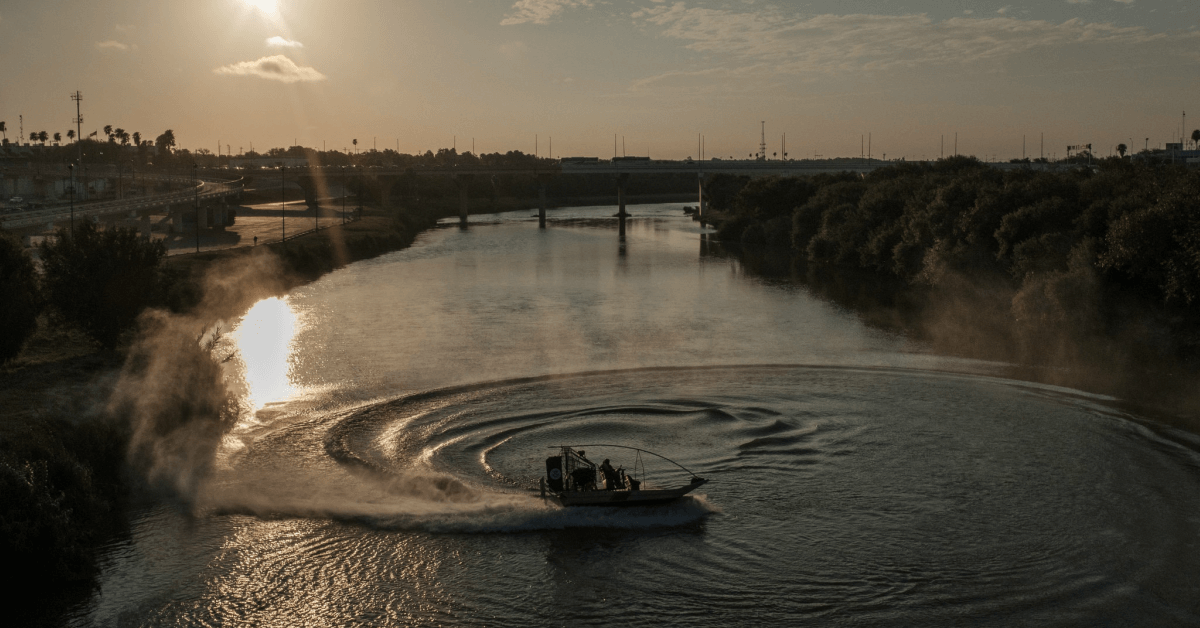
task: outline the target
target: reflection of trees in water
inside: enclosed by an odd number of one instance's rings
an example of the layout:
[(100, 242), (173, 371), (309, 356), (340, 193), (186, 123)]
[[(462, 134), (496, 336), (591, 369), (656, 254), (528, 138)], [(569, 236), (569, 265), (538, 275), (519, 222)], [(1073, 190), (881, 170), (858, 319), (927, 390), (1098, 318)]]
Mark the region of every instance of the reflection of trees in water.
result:
[(873, 273), (807, 261), (791, 249), (744, 247), (735, 243), (721, 243), (714, 234), (701, 238), (701, 256), (728, 259), (737, 264), (743, 273), (769, 284), (801, 285), (816, 297), (853, 312), (867, 324), (884, 330), (907, 335), (921, 335), (919, 321), (928, 299), (928, 289), (908, 286), (898, 279)]
[[(765, 283), (802, 286), (814, 296), (854, 313), (866, 325), (921, 341), (940, 354), (1009, 363), (1011, 377), (1068, 386), (1112, 395), (1134, 401), (1192, 411), (1200, 407), (1195, 388), (1195, 373), (1189, 362), (1172, 357), (1179, 347), (1160, 311), (1116, 293), (1103, 296), (1103, 302), (1120, 304), (1105, 312), (1081, 306), (1071, 320), (1023, 319), (1013, 317), (1013, 311), (1021, 306), (1021, 293), (1000, 278), (953, 276), (937, 287), (907, 284), (895, 277), (806, 260), (791, 249), (754, 248), (718, 242), (713, 238), (701, 240), (701, 257), (728, 258), (740, 271)], [(1200, 429), (1187, 420), (1182, 428)]]

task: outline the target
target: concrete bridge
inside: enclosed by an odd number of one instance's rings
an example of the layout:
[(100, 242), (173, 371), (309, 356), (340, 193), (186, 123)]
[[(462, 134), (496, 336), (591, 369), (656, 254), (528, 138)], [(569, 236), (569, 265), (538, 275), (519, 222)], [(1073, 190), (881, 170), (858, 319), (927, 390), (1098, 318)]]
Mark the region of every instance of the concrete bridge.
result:
[(790, 161), (752, 160), (673, 161), (626, 158), (610, 160), (568, 158), (542, 164), (512, 167), (483, 165), (435, 166), (404, 168), (350, 167), (287, 168), (281, 175), (281, 179), (294, 181), (304, 192), (306, 202), (313, 207), (321, 196), (329, 196), (328, 189), (331, 183), (366, 179), (379, 189), (382, 205), (392, 205), (393, 188), (403, 179), (416, 176), (451, 177), (457, 185), (460, 199), (460, 222), (466, 225), (468, 212), (468, 185), (474, 178), (501, 175), (518, 175), (535, 177), (538, 183), (539, 224), (545, 226), (547, 182), (560, 175), (596, 175), (613, 177), (617, 189), (618, 213), (622, 232), (626, 213), (626, 184), (631, 176), (655, 174), (694, 174), (697, 178), (697, 202), (700, 214), (704, 214), (703, 181), (704, 176), (721, 173), (754, 177), (810, 175), (847, 172), (866, 173), (891, 164), (885, 161), (870, 159), (847, 159)]

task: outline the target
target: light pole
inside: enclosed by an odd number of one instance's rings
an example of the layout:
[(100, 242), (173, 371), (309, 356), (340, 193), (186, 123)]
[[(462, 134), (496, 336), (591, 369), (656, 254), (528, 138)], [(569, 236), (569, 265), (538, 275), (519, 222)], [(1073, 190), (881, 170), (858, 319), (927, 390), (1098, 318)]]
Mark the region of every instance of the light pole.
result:
[(70, 200), (70, 229), (72, 236), (74, 229), (74, 207), (75, 189), (74, 174), (75, 164), (72, 163), (68, 166), (70, 174), (70, 184), (69, 188)]
[(198, 173), (198, 164), (193, 162), (193, 171), (192, 184), (194, 189), (195, 203), (195, 238), (196, 252), (200, 253), (200, 233), (199, 229), (200, 217), (200, 212), (199, 189), (197, 185)]
[(346, 195), (347, 191), (346, 182), (346, 170), (345, 166), (341, 166), (341, 170), (343, 187), (343, 204), (342, 221), (343, 225), (347, 224), (346, 223)]
[(281, 176), (281, 242), (286, 242), (286, 220), (285, 207), (286, 203), (285, 196), (285, 176), (286, 166), (282, 165), (280, 166)]

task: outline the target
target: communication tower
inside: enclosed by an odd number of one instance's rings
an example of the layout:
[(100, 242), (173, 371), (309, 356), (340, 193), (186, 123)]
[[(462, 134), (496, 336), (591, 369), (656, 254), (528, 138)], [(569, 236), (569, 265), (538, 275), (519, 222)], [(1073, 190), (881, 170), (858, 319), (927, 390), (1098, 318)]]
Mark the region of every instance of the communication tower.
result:
[(760, 161), (766, 159), (766, 153), (765, 130), (765, 121), (760, 122), (762, 126), (762, 130), (760, 142), (760, 150), (758, 158)]

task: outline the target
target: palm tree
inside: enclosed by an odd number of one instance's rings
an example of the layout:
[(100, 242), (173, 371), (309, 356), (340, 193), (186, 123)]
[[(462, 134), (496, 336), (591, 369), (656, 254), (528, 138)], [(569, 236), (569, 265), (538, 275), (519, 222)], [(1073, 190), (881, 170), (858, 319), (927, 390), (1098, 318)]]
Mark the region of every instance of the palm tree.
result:
[(1192, 131), (1191, 137), (1194, 147), (1200, 144), (1200, 128)]
[(1123, 142), (1117, 145), (1116, 149), (1120, 156), (1123, 158), (1127, 152), (1128, 148)]
[(67, 136), (69, 140), (73, 140), (75, 136), (75, 131), (73, 130), (68, 130), (67, 135)]
[(58, 132), (55, 132), (53, 136), (54, 142), (57, 144), (61, 144), (61, 142), (62, 134)]
[(45, 131), (41, 131), (37, 133), (37, 138), (43, 147), (49, 139), (49, 134)]
[(113, 127), (110, 125), (106, 125), (103, 127), (103, 131), (106, 135), (110, 143), (113, 142)]
[(39, 136), (38, 132), (31, 132), (29, 136), (30, 143), (38, 141)]
[(3, 138), (6, 142), (7, 141), (6, 132), (7, 128), (6, 126), (6, 122), (2, 121), (0, 121), (0, 134), (3, 134)]
[(141, 146), (141, 136), (140, 132), (135, 131), (132, 135), (134, 146)]
[(357, 154), (357, 147), (358, 141), (357, 139), (353, 139), (352, 142), (355, 148), (355, 154)]

